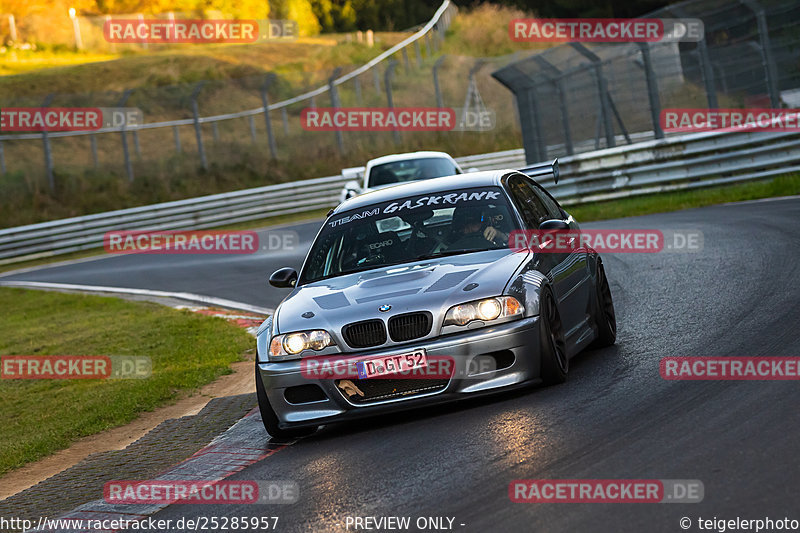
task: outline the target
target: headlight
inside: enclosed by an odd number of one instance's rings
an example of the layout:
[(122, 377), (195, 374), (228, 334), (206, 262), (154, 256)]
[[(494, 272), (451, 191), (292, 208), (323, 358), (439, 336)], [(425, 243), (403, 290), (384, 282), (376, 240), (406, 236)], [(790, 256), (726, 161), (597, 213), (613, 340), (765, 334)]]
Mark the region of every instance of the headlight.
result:
[(321, 330), (314, 330), (310, 331), (296, 332), (274, 336), (271, 341), (269, 352), (272, 360), (278, 360), (295, 359), (297, 355), (306, 350), (320, 351), (329, 346), (334, 346), (335, 343), (327, 331)]
[(451, 307), (446, 313), (443, 326), (454, 325), (463, 326), (475, 320), (490, 321), (500, 318), (504, 318), (522, 315), (524, 310), (519, 301), (513, 297), (507, 296), (497, 297), (469, 302)]

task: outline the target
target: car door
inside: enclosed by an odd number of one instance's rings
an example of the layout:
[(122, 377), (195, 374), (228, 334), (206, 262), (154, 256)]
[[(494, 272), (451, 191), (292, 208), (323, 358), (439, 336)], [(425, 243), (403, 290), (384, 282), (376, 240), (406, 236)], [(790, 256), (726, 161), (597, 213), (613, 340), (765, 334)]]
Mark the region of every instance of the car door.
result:
[[(581, 309), (579, 300), (580, 295), (576, 293), (576, 281), (575, 270), (582, 268), (585, 273), (585, 260), (581, 261), (580, 254), (567, 253), (555, 251), (539, 251), (534, 259), (538, 264), (537, 268), (549, 279), (559, 303), (559, 308), (564, 328), (564, 333), (568, 332), (583, 320), (585, 313), (585, 305)], [(528, 229), (537, 230), (542, 222), (555, 218), (563, 219), (561, 212), (554, 203), (548, 208), (538, 187), (529, 177), (520, 174), (510, 177), (508, 182), (513, 201), (519, 210)], [(553, 202), (548, 197), (548, 203)]]
[[(567, 271), (565, 284), (569, 293), (565, 300), (565, 304), (569, 306), (568, 312), (572, 318), (571, 323), (577, 328), (587, 317), (587, 303), (592, 294), (591, 277), (590, 278), (588, 251), (579, 245), (579, 241), (573, 250), (566, 256), (562, 266)], [(558, 219), (567, 221), (569, 217), (543, 187), (529, 178), (528, 183), (547, 209), (550, 219)], [(580, 227), (573, 219), (570, 224), (572, 230), (579, 234)]]

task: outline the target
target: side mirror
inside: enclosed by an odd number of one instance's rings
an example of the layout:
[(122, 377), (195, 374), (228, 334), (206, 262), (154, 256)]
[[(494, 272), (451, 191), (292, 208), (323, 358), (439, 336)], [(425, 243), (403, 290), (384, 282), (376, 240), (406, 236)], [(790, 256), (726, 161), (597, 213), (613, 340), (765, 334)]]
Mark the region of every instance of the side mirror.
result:
[(568, 231), (571, 229), (568, 223), (563, 220), (555, 219), (550, 219), (542, 222), (539, 227), (539, 230), (544, 231)]
[(274, 272), (269, 279), (269, 284), (278, 288), (291, 288), (295, 287), (298, 278), (298, 274), (296, 270), (290, 267), (284, 267)]

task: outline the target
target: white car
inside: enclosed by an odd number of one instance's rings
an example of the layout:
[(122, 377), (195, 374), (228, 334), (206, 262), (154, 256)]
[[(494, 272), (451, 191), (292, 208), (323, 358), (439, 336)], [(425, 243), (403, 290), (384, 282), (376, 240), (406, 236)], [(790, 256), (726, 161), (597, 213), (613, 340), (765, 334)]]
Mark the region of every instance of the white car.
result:
[(456, 161), (448, 153), (432, 151), (419, 151), (416, 152), (384, 156), (370, 160), (365, 167), (358, 167), (343, 169), (341, 174), (346, 178), (352, 178), (345, 185), (340, 194), (340, 202), (363, 193), (406, 182), (447, 176), (464, 173)]

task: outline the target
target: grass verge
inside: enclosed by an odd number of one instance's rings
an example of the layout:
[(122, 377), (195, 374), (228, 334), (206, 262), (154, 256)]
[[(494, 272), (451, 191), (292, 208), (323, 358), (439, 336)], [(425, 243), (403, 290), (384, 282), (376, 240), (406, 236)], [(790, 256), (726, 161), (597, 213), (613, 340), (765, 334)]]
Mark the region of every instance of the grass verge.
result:
[(134, 420), (140, 413), (152, 410), (179, 398), (227, 373), (232, 362), (244, 359), (247, 351), (252, 349), (253, 341), (249, 334), (224, 320), (143, 302), (133, 302), (105, 297), (0, 288), (0, 306), (5, 310), (0, 317), (0, 355), (135, 355), (152, 357), (153, 375), (147, 379), (111, 380), (0, 380), (0, 410), (3, 414), (3, 423), (0, 429), (0, 475), (69, 446), (73, 441)]
[(568, 211), (580, 222), (585, 222), (668, 212), (724, 203), (800, 194), (800, 172), (777, 177), (770, 180), (758, 181), (700, 189), (670, 192), (581, 205), (567, 206)]

